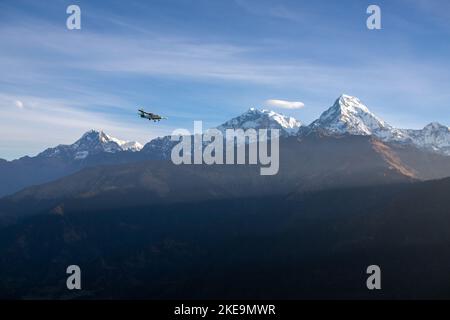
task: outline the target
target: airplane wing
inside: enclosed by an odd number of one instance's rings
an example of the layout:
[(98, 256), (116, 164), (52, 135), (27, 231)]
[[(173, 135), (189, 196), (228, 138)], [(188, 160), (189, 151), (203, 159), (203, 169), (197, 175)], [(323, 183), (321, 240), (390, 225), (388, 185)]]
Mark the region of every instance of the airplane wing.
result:
[(138, 111), (143, 114), (145, 114), (149, 115), (151, 114), (141, 109), (138, 110)]
[(139, 111), (141, 115), (150, 117), (154, 117), (156, 115), (150, 112), (147, 112), (141, 109), (137, 110)]

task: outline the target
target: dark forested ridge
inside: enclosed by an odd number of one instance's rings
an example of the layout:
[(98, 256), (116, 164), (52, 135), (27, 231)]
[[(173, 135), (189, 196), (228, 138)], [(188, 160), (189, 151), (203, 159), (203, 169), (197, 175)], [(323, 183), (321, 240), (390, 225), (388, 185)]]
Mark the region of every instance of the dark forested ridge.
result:
[[(450, 179), (435, 181), (384, 186), (335, 189), (286, 195), (203, 201), (198, 202), (134, 206), (130, 203), (119, 209), (98, 210), (88, 209), (97, 202), (96, 197), (65, 203), (64, 207), (28, 217), (15, 224), (3, 227), (0, 233), (1, 252), (0, 269), (2, 276), (0, 287), (1, 296), (12, 298), (146, 298), (157, 299), (180, 298), (399, 298), (448, 298), (450, 294), (450, 237), (448, 233), (450, 226)], [(83, 291), (71, 295), (65, 288), (65, 268), (70, 264), (77, 264), (83, 269)], [(371, 292), (365, 288), (366, 267), (372, 264), (380, 265), (383, 273), (383, 291)]]

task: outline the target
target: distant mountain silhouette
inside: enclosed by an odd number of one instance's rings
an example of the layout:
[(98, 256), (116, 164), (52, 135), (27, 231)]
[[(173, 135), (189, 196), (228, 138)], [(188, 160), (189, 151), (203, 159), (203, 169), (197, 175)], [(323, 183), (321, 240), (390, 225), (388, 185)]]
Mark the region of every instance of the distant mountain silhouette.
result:
[[(20, 192), (0, 200), (0, 221), (13, 221), (23, 215), (30, 215), (53, 209), (69, 201), (82, 202), (86, 199), (96, 199), (91, 204), (100, 209), (123, 207), (135, 205), (186, 203), (227, 199), (234, 199), (265, 195), (272, 196), (347, 187), (384, 185), (416, 181), (439, 172), (450, 172), (450, 158), (434, 154), (429, 154), (409, 147), (397, 149), (388, 146), (380, 141), (369, 136), (323, 137), (312, 135), (304, 138), (292, 137), (281, 140), (280, 147), (280, 169), (276, 176), (261, 176), (258, 165), (187, 165), (175, 166), (169, 161), (151, 160), (115, 165), (95, 166), (50, 183), (27, 188)], [(434, 169), (430, 169), (430, 163), (434, 163)]]

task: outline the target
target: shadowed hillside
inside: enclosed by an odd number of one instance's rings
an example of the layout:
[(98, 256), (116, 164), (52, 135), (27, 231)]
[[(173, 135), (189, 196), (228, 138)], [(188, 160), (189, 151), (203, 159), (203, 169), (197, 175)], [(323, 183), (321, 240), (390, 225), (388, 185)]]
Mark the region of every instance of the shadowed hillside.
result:
[[(85, 298), (183, 298), (448, 298), (450, 294), (450, 254), (448, 250), (450, 239), (447, 231), (450, 226), (450, 201), (447, 195), (450, 188), (450, 179), (442, 181), (375, 187), (340, 189), (291, 195), (289, 199), (285, 197), (256, 197), (237, 200), (219, 200), (186, 204), (130, 206), (126, 208), (105, 210), (89, 209), (97, 201), (93, 198), (67, 203), (63, 209), (27, 218), (19, 223), (2, 229), (0, 235), (1, 252), (0, 270), (3, 275), (0, 284), (0, 293), (4, 297), (76, 298), (65, 291), (65, 269), (68, 264), (78, 263), (83, 271), (83, 289), (80, 295)], [(380, 264), (383, 274), (383, 291), (370, 293), (365, 287), (365, 268), (372, 264)]]

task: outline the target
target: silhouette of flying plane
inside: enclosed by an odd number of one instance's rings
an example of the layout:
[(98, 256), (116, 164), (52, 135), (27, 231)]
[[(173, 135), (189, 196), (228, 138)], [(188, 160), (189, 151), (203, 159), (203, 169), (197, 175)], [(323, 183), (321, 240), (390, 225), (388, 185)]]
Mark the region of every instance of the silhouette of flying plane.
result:
[(145, 118), (149, 120), (153, 120), (154, 122), (158, 121), (158, 122), (163, 119), (167, 119), (167, 118), (160, 116), (160, 115), (148, 112), (145, 111), (141, 109), (139, 109), (139, 115), (141, 118)]

